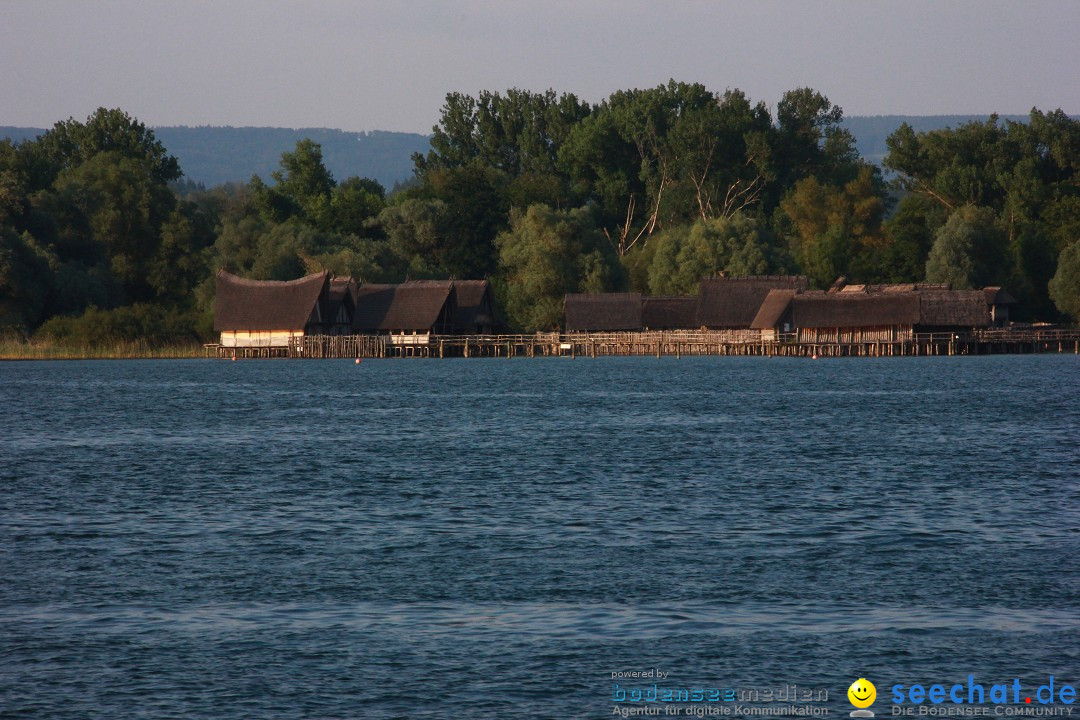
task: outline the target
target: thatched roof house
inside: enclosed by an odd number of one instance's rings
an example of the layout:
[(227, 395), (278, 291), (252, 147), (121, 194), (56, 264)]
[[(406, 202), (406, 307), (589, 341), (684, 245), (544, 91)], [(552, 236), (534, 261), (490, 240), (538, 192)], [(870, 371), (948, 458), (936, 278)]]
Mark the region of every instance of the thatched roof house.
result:
[(565, 329), (569, 332), (603, 332), (637, 330), (642, 328), (642, 298), (640, 293), (598, 293), (594, 294), (567, 294), (564, 301)]
[(654, 296), (643, 298), (642, 302), (641, 319), (642, 327), (647, 330), (693, 329), (697, 327), (697, 316), (698, 298), (694, 296)]
[(1006, 291), (999, 286), (988, 286), (983, 289), (983, 291), (990, 315), (992, 325), (1000, 327), (1008, 325), (1010, 313), (1010, 306), (1017, 304), (1017, 300)]
[(750, 329), (767, 330), (775, 329), (785, 332), (789, 332), (793, 326), (792, 319), (792, 303), (797, 291), (789, 289), (773, 289), (767, 294), (750, 325)]
[(215, 320), (214, 329), (221, 334), (221, 344), (226, 347), (285, 347), (297, 338), (309, 334), (318, 334), (324, 331), (324, 313), (329, 300), (329, 272), (320, 272), (292, 281), (261, 281), (245, 279), (221, 270), (216, 275)]
[(362, 284), (358, 287), (356, 306), (352, 326), (353, 331), (360, 334), (383, 333), (421, 333), (450, 334), (454, 330), (456, 315), (454, 281), (423, 280), (391, 285)]
[(456, 297), (456, 306), (455, 331), (462, 334), (494, 334), (500, 331), (504, 324), (499, 315), (491, 286), (487, 280), (454, 280), (453, 284)]
[(979, 327), (987, 327), (991, 324), (990, 311), (986, 301), (986, 294), (981, 290), (925, 290), (916, 293), (919, 299), (920, 317), (918, 324), (921, 329), (929, 331), (938, 330), (969, 329)]
[(827, 291), (771, 291), (766, 297), (750, 327), (761, 330), (765, 338), (774, 338), (776, 332), (797, 332), (799, 340), (804, 342), (893, 340), (917, 332), (953, 332), (985, 327), (991, 325), (991, 302), (998, 300), (998, 290), (956, 291), (945, 285), (920, 283), (884, 285), (843, 285), (838, 282)]
[(325, 314), (325, 333), (333, 335), (350, 335), (355, 309), (357, 285), (351, 277), (346, 278), (333, 278), (330, 282), (327, 306)]
[(771, 290), (804, 290), (808, 288), (807, 278), (803, 276), (748, 276), (744, 277), (722, 277), (702, 279), (699, 290), (696, 326), (712, 329), (745, 329), (750, 327), (764, 300)]
[(792, 325), (798, 328), (858, 328), (881, 327), (911, 327), (919, 323), (920, 315), (919, 296), (914, 293), (894, 293), (873, 295), (866, 293), (842, 293), (803, 293), (794, 295), (792, 299)]

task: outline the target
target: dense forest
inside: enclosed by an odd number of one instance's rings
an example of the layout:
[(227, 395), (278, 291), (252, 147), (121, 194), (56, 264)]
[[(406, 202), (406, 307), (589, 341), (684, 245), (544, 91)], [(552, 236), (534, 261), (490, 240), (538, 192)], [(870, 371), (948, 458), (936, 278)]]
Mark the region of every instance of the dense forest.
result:
[(853, 282), (950, 282), (957, 288), (1003, 285), (1021, 301), (1029, 319), (1080, 318), (1080, 123), (1061, 112), (1032, 111), (1026, 123), (992, 117), (925, 132), (904, 124), (887, 138), (887, 183), (878, 168), (860, 157), (840, 108), (811, 88), (786, 92), (773, 111), (736, 89), (717, 94), (700, 85), (672, 81), (656, 88), (620, 91), (594, 106), (565, 93), (516, 91), (448, 95), (426, 153), (413, 155), (414, 177), (391, 192), (371, 178), (332, 176), (318, 141), (298, 140), (268, 176), (205, 189), (184, 181), (179, 163), (152, 131), (120, 110), (99, 110), (83, 122), (67, 119), (35, 139), (0, 142), (0, 325), (4, 334), (86, 344), (138, 336), (153, 342), (210, 337), (214, 272), (219, 268), (258, 279), (290, 279), (322, 268), (368, 282), (426, 278), (490, 278), (512, 325), (524, 330), (556, 327), (564, 293), (631, 289), (650, 294), (694, 293), (701, 277), (712, 274), (804, 273), (820, 288), (844, 274)]

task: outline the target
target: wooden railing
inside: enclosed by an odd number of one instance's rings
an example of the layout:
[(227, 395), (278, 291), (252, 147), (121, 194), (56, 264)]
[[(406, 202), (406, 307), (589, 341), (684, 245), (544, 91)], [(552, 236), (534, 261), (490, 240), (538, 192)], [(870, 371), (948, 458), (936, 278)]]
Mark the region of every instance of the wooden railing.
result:
[(995, 328), (960, 332), (915, 333), (899, 330), (886, 336), (845, 330), (840, 334), (823, 332), (812, 337), (799, 334), (752, 330), (680, 330), (583, 333), (548, 332), (482, 335), (414, 335), (404, 344), (398, 336), (374, 335), (306, 336), (287, 348), (231, 348), (208, 344), (207, 352), (223, 357), (377, 358), (382, 357), (510, 357), (548, 355), (657, 355), (881, 355), (972, 354), (987, 352), (1040, 352), (1056, 350), (1080, 352), (1080, 329)]

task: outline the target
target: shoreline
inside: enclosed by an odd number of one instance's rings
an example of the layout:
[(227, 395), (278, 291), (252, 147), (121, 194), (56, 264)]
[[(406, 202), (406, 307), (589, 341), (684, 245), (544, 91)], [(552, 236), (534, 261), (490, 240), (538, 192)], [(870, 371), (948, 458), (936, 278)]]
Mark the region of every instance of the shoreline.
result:
[(206, 348), (201, 344), (166, 345), (158, 347), (151, 347), (141, 342), (121, 343), (112, 346), (80, 347), (44, 343), (7, 341), (0, 343), (0, 361), (10, 362), (44, 360), (116, 360), (139, 359), (185, 359), (208, 358)]

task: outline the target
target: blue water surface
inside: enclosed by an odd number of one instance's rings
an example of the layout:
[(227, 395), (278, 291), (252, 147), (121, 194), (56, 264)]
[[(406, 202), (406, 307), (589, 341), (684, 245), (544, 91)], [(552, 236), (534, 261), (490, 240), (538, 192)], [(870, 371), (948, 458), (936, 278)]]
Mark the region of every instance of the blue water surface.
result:
[(652, 683), (611, 679), (613, 672), (662, 669), (676, 686), (827, 688), (832, 716), (847, 717), (846, 687), (862, 675), (878, 684), (880, 716), (893, 683), (1012, 682), (1080, 682), (1080, 358), (1055, 355), (884, 359), (656, 358), (330, 361), (115, 361), (2, 363), (0, 375), (0, 716), (23, 718), (604, 718), (613, 715), (613, 688)]

